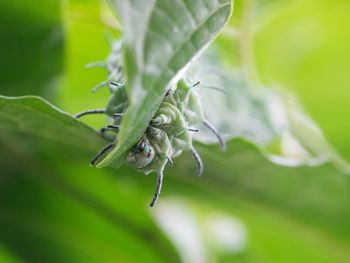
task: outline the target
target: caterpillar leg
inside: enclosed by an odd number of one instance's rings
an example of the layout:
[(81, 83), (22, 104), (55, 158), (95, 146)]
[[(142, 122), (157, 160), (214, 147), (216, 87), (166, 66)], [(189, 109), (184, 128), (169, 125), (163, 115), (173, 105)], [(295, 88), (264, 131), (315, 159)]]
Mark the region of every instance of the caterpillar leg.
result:
[(102, 61), (96, 61), (89, 63), (85, 65), (86, 68), (101, 67), (106, 67), (106, 62)]
[(110, 131), (117, 133), (118, 133), (119, 129), (119, 125), (108, 125), (100, 129), (100, 133), (103, 138), (110, 141), (114, 141), (115, 139), (115, 135), (114, 137), (108, 136), (107, 132)]
[(156, 190), (153, 198), (150, 204), (150, 207), (154, 207), (154, 206), (156, 203), (159, 197), (161, 190), (163, 179), (163, 171), (159, 171), (157, 175), (157, 181)]
[(100, 88), (107, 86), (108, 86), (109, 82), (108, 81), (104, 81), (100, 83), (95, 86), (91, 91), (93, 93), (97, 92)]
[(107, 125), (105, 128), (112, 131), (118, 132), (119, 131), (119, 127), (121, 126), (117, 125)]
[(200, 81), (198, 81), (192, 85), (192, 89), (193, 88), (200, 84)]
[(199, 132), (199, 130), (195, 128), (185, 128), (189, 131), (194, 132)]
[(217, 138), (220, 144), (222, 150), (225, 150), (226, 148), (226, 144), (224, 140), (220, 134), (215, 127), (216, 126), (214, 126), (207, 120), (206, 119), (203, 123)]
[(93, 110), (87, 110), (79, 113), (74, 116), (77, 120), (78, 119), (83, 116), (93, 114), (105, 114), (106, 112), (106, 110), (104, 109), (97, 109)]
[(122, 118), (124, 114), (122, 113), (114, 113), (112, 116), (113, 119), (118, 119)]
[(198, 176), (201, 176), (203, 171), (203, 163), (200, 156), (193, 146), (191, 146), (191, 148), (189, 150), (192, 155), (194, 158), (197, 164), (198, 174)]
[(204, 88), (215, 90), (224, 94), (225, 95), (227, 95), (227, 93), (224, 89), (214, 86), (208, 86)]
[(115, 144), (113, 143), (111, 143), (107, 145), (91, 160), (91, 165), (95, 165), (100, 158), (106, 154), (109, 150), (115, 146)]
[(172, 159), (171, 156), (168, 155), (167, 158), (168, 161), (171, 166), (174, 164)]

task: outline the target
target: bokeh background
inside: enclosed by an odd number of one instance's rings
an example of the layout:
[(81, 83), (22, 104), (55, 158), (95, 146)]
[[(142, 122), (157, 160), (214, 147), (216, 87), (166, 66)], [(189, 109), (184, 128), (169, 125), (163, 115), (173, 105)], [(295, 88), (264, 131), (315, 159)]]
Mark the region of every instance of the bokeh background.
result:
[[(350, 106), (350, 48), (350, 2), (346, 0), (287, 0), (236, 0), (233, 16), (220, 36), (214, 43), (208, 61), (213, 53), (217, 67), (222, 67), (230, 79), (224, 89), (233, 91), (236, 106), (213, 117), (219, 126), (224, 120), (232, 131), (226, 152), (222, 153), (217, 145), (197, 143), (197, 147), (204, 160), (205, 170), (202, 179), (194, 176), (196, 168), (188, 153), (177, 159), (174, 166), (166, 169), (163, 192), (156, 208), (149, 210), (148, 203), (153, 194), (155, 179), (153, 174), (147, 177), (127, 167), (117, 170), (107, 168), (100, 170), (89, 167), (89, 160), (96, 153), (78, 146), (0, 128), (0, 262), (279, 262), (350, 262), (350, 186), (347, 163), (350, 159)], [(39, 95), (70, 114), (86, 109), (103, 107), (108, 97), (107, 89), (92, 95), (89, 90), (106, 77), (104, 69), (85, 69), (88, 62), (105, 59), (110, 49), (108, 38), (119, 38), (121, 26), (105, 2), (96, 0), (50, 0), (46, 1), (0, 0), (0, 94), (8, 96)], [(306, 124), (290, 117), (288, 129), (267, 129), (264, 124), (275, 125), (272, 116), (279, 115), (280, 108), (272, 108), (266, 116), (261, 110), (273, 103), (266, 94), (278, 94), (278, 98), (298, 99), (297, 108), (307, 120)], [(89, 117), (83, 121), (98, 128), (106, 120), (96, 117)], [(282, 162), (292, 156), (296, 162)]]

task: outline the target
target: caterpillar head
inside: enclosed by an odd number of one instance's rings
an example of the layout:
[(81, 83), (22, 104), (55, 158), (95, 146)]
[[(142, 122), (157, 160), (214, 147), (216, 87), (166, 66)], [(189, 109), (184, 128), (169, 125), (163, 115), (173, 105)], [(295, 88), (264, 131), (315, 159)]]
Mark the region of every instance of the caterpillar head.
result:
[(128, 163), (132, 165), (134, 167), (138, 169), (144, 168), (145, 167), (151, 163), (155, 155), (155, 151), (153, 147), (150, 143), (148, 139), (144, 136), (131, 150), (128, 155), (127, 158)]

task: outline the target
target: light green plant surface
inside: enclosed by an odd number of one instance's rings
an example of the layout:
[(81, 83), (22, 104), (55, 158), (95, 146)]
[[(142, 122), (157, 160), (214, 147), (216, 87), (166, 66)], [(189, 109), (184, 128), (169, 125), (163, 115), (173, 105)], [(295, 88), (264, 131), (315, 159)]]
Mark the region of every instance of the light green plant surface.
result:
[[(0, 158), (2, 167), (0, 181), (1, 194), (0, 201), (0, 257), (5, 262), (16, 262), (16, 260), (62, 262), (106, 262), (118, 260), (124, 262), (179, 262), (179, 254), (154, 219), (148, 205), (154, 186), (153, 175), (146, 177), (126, 167), (119, 170), (89, 168), (88, 162), (102, 144), (94, 131), (37, 98), (9, 99), (1, 96), (1, 109)], [(188, 155), (176, 159), (175, 166), (166, 169), (164, 187), (160, 201), (166, 205), (167, 198), (181, 198), (204, 220), (209, 214), (219, 212), (239, 218), (246, 226), (248, 238), (247, 246), (236, 254), (215, 249), (215, 244), (209, 242), (206, 249), (212, 252), (219, 262), (349, 262), (350, 235), (348, 225), (350, 214), (349, 178), (329, 163), (314, 167), (284, 167), (273, 163), (265, 157), (267, 149), (242, 139), (236, 139), (229, 142), (227, 152), (222, 153), (217, 145), (196, 144), (203, 158), (206, 169), (202, 178), (195, 177), (195, 165)], [(65, 25), (65, 56), (64, 81), (54, 104), (70, 113), (74, 113), (87, 108), (102, 108), (107, 98), (107, 91), (91, 95), (88, 90), (105, 77), (103, 70), (83, 69), (86, 63), (104, 58), (108, 52), (108, 45), (104, 39), (106, 19), (100, 22), (100, 14), (105, 12), (105, 7), (98, 9), (99, 1), (68, 1), (63, 5)], [(237, 14), (217, 42), (224, 52), (229, 52), (228, 42), (232, 40), (229, 30), (236, 27), (235, 21), (240, 17), (241, 2), (236, 2)], [(270, 12), (277, 13), (286, 6), (280, 1), (265, 1), (266, 5), (260, 16), (265, 17)], [(87, 122), (96, 127), (105, 121), (90, 117)], [(26, 135), (32, 133), (35, 125), (42, 126), (36, 134), (44, 139)], [(264, 71), (268, 77), (278, 76), (277, 71)], [(306, 109), (312, 113), (314, 105), (306, 103)], [(258, 43), (257, 48), (268, 54), (268, 50)], [(346, 118), (345, 111), (336, 114), (340, 118)], [(60, 68), (56, 67), (54, 79), (60, 74)], [(29, 110), (23, 110), (24, 103), (29, 103)], [(39, 95), (43, 95), (38, 89), (30, 92)], [(21, 133), (16, 132), (21, 119)], [(265, 25), (272, 33), (275, 27)], [(17, 96), (20, 92), (17, 87), (13, 94)], [(59, 143), (46, 139), (55, 137)], [(32, 45), (46, 41), (42, 38)], [(46, 114), (37, 112), (45, 108)], [(320, 110), (329, 108), (323, 105)], [(270, 2), (279, 4), (269, 6)], [(343, 144), (347, 144), (344, 136)], [(285, 76), (292, 79), (292, 75)]]
[(261, 77), (266, 81), (294, 90), (307, 110), (322, 129), (329, 140), (349, 162), (350, 144), (349, 136), (350, 131), (349, 114), (350, 108), (348, 104), (350, 95), (349, 84), (349, 66), (350, 52), (347, 47), (350, 40), (349, 30), (340, 30), (349, 24), (350, 2), (345, 0), (339, 1), (335, 5), (333, 1), (322, 0), (310, 8), (306, 1), (290, 1), (286, 4), (276, 4), (276, 12), (271, 12), (259, 20), (258, 33), (256, 37), (256, 46), (258, 57), (258, 61), (261, 71)]
[(0, 107), (1, 111), (0, 120), (2, 129), (10, 131), (16, 131), (38, 136), (49, 139), (58, 141), (58, 142), (71, 144), (89, 149), (95, 149), (103, 145), (104, 141), (98, 134), (98, 133), (86, 125), (73, 118), (70, 115), (51, 105), (40, 97), (31, 96), (15, 97), (8, 97), (0, 96)]

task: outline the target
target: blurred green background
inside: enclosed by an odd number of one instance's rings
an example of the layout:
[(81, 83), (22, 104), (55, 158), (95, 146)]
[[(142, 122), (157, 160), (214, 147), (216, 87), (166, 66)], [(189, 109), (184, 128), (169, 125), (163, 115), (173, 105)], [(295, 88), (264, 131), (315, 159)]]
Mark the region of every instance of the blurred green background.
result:
[[(350, 209), (349, 176), (341, 171), (330, 161), (314, 166), (289, 167), (273, 163), (266, 153), (267, 149), (244, 138), (236, 138), (228, 141), (228, 150), (223, 154), (217, 145), (196, 144), (205, 164), (205, 171), (202, 178), (194, 177), (195, 166), (187, 153), (176, 160), (175, 165), (166, 169), (164, 186), (158, 207), (149, 210), (148, 203), (153, 193), (155, 179), (153, 174), (147, 177), (127, 167), (120, 170), (91, 168), (88, 164), (95, 151), (0, 128), (0, 262), (294, 262), (350, 262)], [(350, 48), (350, 1), (310, 0), (265, 0), (261, 1), (237, 0), (234, 15), (214, 45), (223, 58), (220, 62), (228, 68), (237, 67), (251, 86), (285, 90), (296, 95), (304, 109), (324, 132), (325, 137), (346, 160), (350, 161), (350, 108), (348, 104), (350, 97)], [(118, 37), (119, 25), (104, 1), (92, 0), (4, 1), (0, 2), (0, 94), (8, 96), (39, 95), (71, 114), (86, 109), (103, 107), (108, 97), (107, 89), (92, 95), (88, 90), (106, 77), (103, 69), (86, 69), (85, 65), (92, 61), (103, 60), (109, 52), (108, 33)], [(95, 117), (87, 117), (86, 122), (96, 127), (106, 120)]]

